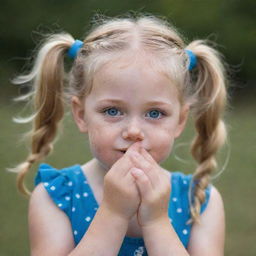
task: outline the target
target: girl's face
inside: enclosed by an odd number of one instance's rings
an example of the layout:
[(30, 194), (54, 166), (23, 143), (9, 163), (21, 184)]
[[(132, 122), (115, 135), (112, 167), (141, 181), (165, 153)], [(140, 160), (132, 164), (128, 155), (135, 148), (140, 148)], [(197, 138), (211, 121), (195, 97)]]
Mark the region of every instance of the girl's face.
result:
[(183, 129), (187, 118), (188, 107), (186, 105), (181, 108), (177, 90), (168, 77), (155, 71), (148, 65), (146, 61), (136, 63), (131, 65), (124, 61), (114, 65), (104, 66), (98, 71), (94, 77), (92, 91), (86, 98), (82, 104), (75, 96), (72, 100), (72, 107), (75, 120), (81, 132), (88, 134), (91, 151), (94, 156), (106, 170), (109, 170), (114, 163), (121, 157), (130, 145), (137, 141), (141, 141), (141, 145), (149, 152), (156, 162), (161, 163), (168, 157), (171, 152), (174, 140), (179, 136)]

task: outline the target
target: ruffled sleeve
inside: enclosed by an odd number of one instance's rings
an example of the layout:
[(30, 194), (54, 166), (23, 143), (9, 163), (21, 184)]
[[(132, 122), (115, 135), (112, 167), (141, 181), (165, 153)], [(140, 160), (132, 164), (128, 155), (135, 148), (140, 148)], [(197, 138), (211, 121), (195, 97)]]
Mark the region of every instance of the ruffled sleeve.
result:
[(44, 188), (45, 188), (49, 195), (56, 205), (68, 215), (70, 216), (71, 205), (72, 195), (72, 190), (73, 184), (72, 179), (68, 173), (65, 169), (59, 170), (58, 170), (47, 164), (43, 163), (44, 164), (40, 164), (37, 174), (34, 181), (36, 187), (39, 183), (43, 183)]

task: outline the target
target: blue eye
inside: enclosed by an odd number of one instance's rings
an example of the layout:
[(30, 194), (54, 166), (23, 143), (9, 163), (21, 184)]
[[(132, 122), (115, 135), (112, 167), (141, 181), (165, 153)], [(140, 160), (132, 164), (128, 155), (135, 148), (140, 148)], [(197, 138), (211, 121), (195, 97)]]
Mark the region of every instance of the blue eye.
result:
[(151, 110), (149, 113), (150, 118), (157, 119), (159, 118), (159, 115), (163, 115), (163, 113), (162, 113), (158, 110)]
[[(120, 116), (121, 114), (121, 112), (115, 107), (111, 107), (104, 109), (102, 112), (106, 115), (112, 117)], [(154, 110), (149, 111), (147, 114), (149, 118), (154, 119), (160, 119), (163, 115), (164, 117), (165, 113), (156, 109), (152, 109)]]
[(116, 108), (112, 107), (113, 108), (106, 109), (104, 112), (111, 116), (117, 116), (115, 115), (119, 112)]

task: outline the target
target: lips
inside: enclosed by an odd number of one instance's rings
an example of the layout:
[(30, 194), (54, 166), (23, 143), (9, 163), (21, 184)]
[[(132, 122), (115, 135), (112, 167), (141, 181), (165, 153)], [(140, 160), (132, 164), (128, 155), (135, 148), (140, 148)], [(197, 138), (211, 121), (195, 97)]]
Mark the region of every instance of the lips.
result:
[[(118, 150), (119, 152), (126, 153), (127, 149), (122, 149), (124, 150), (120, 149), (122, 150)], [(145, 150), (148, 151), (149, 153), (149, 150)]]
[[(127, 153), (125, 152), (129, 149), (128, 148), (124, 148), (116, 150), (124, 154), (125, 153)], [(149, 150), (145, 148), (146, 151), (149, 152)]]

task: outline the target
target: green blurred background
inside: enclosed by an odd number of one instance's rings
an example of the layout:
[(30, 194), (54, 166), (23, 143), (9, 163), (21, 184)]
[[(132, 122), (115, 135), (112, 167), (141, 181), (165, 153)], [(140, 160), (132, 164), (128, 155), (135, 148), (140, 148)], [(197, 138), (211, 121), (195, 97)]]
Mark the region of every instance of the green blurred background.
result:
[[(16, 103), (11, 99), (25, 92), (26, 88), (18, 88), (9, 82), (11, 78), (25, 70), (26, 59), (30, 56), (39, 38), (39, 34), (63, 30), (69, 32), (76, 38), (81, 39), (88, 29), (95, 14), (101, 14), (109, 16), (115, 16), (127, 13), (142, 12), (165, 17), (179, 29), (189, 41), (200, 38), (208, 38), (214, 40), (218, 45), (218, 49), (226, 56), (226, 62), (230, 65), (229, 77), (231, 84), (229, 91), (231, 97), (226, 117), (229, 133), (229, 146), (224, 147), (218, 156), (221, 170), (230, 151), (230, 159), (224, 171), (212, 182), (221, 193), (224, 201), (226, 214), (226, 236), (225, 255), (256, 255), (256, 205), (255, 201), (256, 191), (256, 138), (255, 134), (256, 122), (256, 87), (255, 83), (256, 59), (256, 23), (255, 18), (256, 0), (248, 0), (214, 0), (182, 0), (178, 1), (166, 0), (151, 1), (139, 0), (122, 1), (112, 0), (80, 0), (74, 1), (60, 0), (36, 0), (32, 1), (4, 0), (1, 4), (0, 17), (1, 23), (0, 46), (0, 127), (1, 131), (0, 136), (0, 198), (1, 202), (0, 211), (0, 256), (13, 255), (29, 255), (29, 248), (27, 224), (27, 216), (28, 200), (18, 193), (15, 184), (15, 174), (6, 172), (6, 167), (11, 167), (24, 160), (29, 150), (28, 145), (20, 141), (21, 135), (30, 129), (30, 125), (14, 124), (11, 117), (29, 114), (29, 109), (24, 109), (25, 103)], [(72, 120), (71, 115), (67, 112), (64, 122), (62, 135), (56, 143), (55, 150), (45, 161), (59, 168), (78, 163), (82, 164), (91, 158), (86, 138), (79, 134)], [(172, 171), (179, 170), (188, 173), (193, 171), (193, 164), (187, 148), (182, 144), (190, 142), (193, 136), (193, 125), (189, 125), (176, 145), (174, 154), (164, 163), (164, 167)], [(28, 187), (33, 190), (33, 180), (37, 166), (35, 166), (27, 178)], [(184, 161), (177, 161), (177, 157)]]

